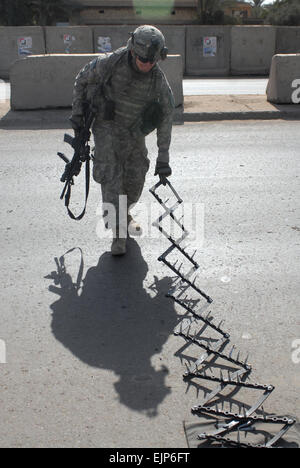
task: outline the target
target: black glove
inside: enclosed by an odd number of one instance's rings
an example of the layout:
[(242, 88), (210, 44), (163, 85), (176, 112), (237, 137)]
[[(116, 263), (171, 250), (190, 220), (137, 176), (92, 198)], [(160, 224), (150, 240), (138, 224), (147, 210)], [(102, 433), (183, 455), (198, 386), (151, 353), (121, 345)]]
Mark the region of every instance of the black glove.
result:
[(159, 175), (160, 181), (163, 185), (166, 185), (167, 181), (166, 180), (172, 173), (171, 167), (170, 167), (168, 163), (164, 162), (157, 161), (156, 163), (154, 176), (155, 175)]

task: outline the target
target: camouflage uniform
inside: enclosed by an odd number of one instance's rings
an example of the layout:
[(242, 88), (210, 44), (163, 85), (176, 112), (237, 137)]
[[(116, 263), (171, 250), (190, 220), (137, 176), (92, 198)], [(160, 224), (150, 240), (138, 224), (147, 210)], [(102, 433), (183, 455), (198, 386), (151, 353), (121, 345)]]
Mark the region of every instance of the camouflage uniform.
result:
[[(118, 203), (119, 195), (128, 195), (128, 207), (139, 199), (143, 189), (146, 174), (149, 168), (148, 152), (145, 145), (145, 134), (140, 130), (142, 113), (153, 100), (159, 102), (162, 112), (162, 118), (157, 129), (157, 139), (158, 153), (157, 162), (169, 163), (169, 148), (170, 144), (174, 103), (172, 92), (165, 76), (157, 62), (149, 73), (141, 73), (136, 67), (131, 52), (128, 47), (124, 47), (107, 56), (97, 58), (85, 66), (80, 72), (76, 78), (74, 89), (73, 109), (71, 120), (75, 120), (83, 114), (83, 106), (86, 101), (92, 101), (97, 110), (97, 115), (93, 125), (93, 132), (95, 143), (93, 174), (94, 180), (101, 184), (103, 202), (112, 203), (118, 211)], [(114, 107), (112, 115), (108, 115), (110, 106)]]

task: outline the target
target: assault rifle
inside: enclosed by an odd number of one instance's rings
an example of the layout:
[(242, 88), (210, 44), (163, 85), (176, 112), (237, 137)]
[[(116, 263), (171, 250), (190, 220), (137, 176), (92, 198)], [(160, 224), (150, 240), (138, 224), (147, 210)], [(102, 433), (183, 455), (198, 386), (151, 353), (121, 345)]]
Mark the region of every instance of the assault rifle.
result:
[[(75, 133), (75, 138), (68, 134), (64, 134), (64, 142), (68, 143), (74, 150), (73, 158), (70, 161), (64, 154), (60, 152), (57, 153), (60, 158), (66, 163), (65, 169), (61, 177), (61, 182), (65, 183), (64, 188), (59, 199), (65, 198), (65, 205), (69, 215), (72, 219), (79, 220), (84, 216), (86, 208), (89, 190), (90, 172), (90, 158), (91, 160), (89, 142), (91, 134), (90, 130), (96, 113), (90, 110), (85, 114), (84, 125), (83, 127), (79, 132)], [(78, 176), (83, 162), (86, 163), (85, 171), (86, 179), (86, 192), (84, 209), (80, 215), (76, 217), (69, 208), (71, 192), (71, 186), (74, 185), (74, 176)]]

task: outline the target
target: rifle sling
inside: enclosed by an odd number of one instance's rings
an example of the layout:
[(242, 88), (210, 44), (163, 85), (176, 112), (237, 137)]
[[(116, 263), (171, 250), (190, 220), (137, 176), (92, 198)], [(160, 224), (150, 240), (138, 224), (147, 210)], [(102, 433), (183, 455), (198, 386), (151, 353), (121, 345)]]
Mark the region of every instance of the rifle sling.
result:
[(65, 196), (65, 205), (67, 209), (68, 215), (74, 220), (81, 220), (85, 214), (87, 203), (89, 193), (90, 179), (90, 160), (89, 156), (86, 160), (85, 165), (85, 202), (83, 210), (80, 215), (76, 217), (70, 209), (69, 206), (71, 194), (71, 186), (72, 184), (70, 180), (68, 184), (67, 186), (67, 190)]

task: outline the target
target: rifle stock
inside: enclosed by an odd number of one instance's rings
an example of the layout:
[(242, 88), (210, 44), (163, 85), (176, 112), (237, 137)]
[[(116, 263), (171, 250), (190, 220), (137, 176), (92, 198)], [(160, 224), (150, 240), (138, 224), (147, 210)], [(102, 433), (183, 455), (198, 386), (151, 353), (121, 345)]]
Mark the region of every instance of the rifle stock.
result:
[[(65, 205), (67, 208), (69, 216), (73, 219), (78, 220), (82, 218), (85, 212), (89, 188), (89, 172), (90, 150), (90, 146), (88, 145), (91, 134), (90, 129), (95, 116), (94, 112), (90, 111), (86, 114), (85, 121), (85, 125), (75, 137), (68, 134), (64, 134), (64, 141), (74, 149), (74, 153), (72, 158), (70, 161), (63, 153), (59, 152), (56, 154), (66, 163), (65, 168), (60, 180), (65, 184), (60, 197), (62, 200), (65, 196)], [(83, 212), (77, 217), (75, 217), (69, 208), (70, 197), (71, 193), (71, 186), (74, 185), (73, 177), (79, 175), (81, 168), (82, 162), (86, 162), (86, 198)]]

